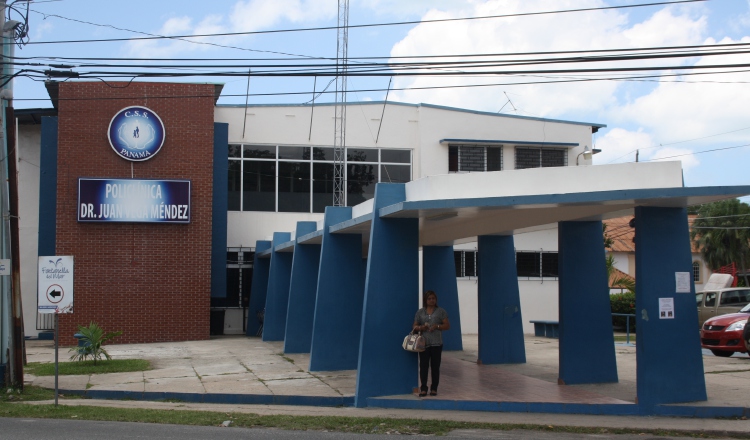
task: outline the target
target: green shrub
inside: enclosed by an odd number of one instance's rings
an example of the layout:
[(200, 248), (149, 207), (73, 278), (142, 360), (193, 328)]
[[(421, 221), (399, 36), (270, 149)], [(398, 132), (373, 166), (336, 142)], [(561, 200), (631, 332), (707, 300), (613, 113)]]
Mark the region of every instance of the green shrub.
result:
[(110, 354), (102, 347), (105, 343), (114, 338), (122, 335), (122, 331), (104, 333), (103, 329), (94, 322), (92, 322), (87, 326), (78, 325), (78, 333), (82, 335), (80, 339), (82, 345), (69, 349), (73, 354), (69, 360), (82, 361), (89, 358), (93, 359), (95, 366), (98, 360), (107, 359), (111, 359)]
[[(635, 292), (626, 292), (624, 293), (614, 294), (610, 295), (611, 311), (613, 313), (630, 314), (635, 314)], [(635, 318), (631, 317), (617, 316), (612, 317), (613, 326), (616, 328), (626, 329), (626, 319), (630, 319), (630, 331), (634, 332), (636, 327)]]

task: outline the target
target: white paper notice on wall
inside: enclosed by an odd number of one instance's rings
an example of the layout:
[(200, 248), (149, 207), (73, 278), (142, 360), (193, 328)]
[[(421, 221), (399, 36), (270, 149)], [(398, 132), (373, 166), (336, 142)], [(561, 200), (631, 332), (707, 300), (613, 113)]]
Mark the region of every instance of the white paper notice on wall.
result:
[(691, 279), (691, 272), (675, 272), (676, 286), (676, 293), (691, 293), (691, 287), (690, 283)]
[(659, 298), (659, 319), (674, 319), (674, 298)]

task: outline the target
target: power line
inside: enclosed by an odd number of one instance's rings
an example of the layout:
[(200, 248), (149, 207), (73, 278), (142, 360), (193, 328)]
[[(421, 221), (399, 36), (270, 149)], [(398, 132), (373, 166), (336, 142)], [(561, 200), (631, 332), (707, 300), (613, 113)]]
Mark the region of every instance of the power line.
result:
[(727, 150), (741, 148), (750, 146), (750, 144), (743, 144), (745, 145), (740, 145), (713, 149), (676, 155), (657, 158), (645, 160), (641, 160), (641, 162), (645, 162), (661, 160), (679, 157), (694, 155), (706, 153), (711, 152)]
[[(651, 78), (660, 78), (680, 76), (691, 76), (721, 74), (714, 72), (695, 72), (693, 73), (650, 75), (623, 77), (575, 78), (554, 80), (515, 82), (472, 84), (449, 85), (443, 86), (428, 86), (391, 88), (392, 91), (423, 90), (465, 88), (506, 86), (519, 85), (554, 84), (597, 81), (647, 81)], [(268, 96), (282, 96), (309, 95), (311, 91), (302, 91), (298, 92), (280, 92), (241, 94), (221, 94), (222, 98), (251, 96), (255, 97)], [(116, 100), (139, 99), (143, 96), (124, 96), (126, 97), (89, 98), (85, 97), (67, 98), (57, 98), (57, 101), (83, 101)], [(214, 97), (214, 94), (208, 95), (149, 96), (149, 98), (166, 98), (170, 99)], [(355, 93), (378, 92), (386, 92), (384, 88), (351, 90)], [(47, 101), (51, 98), (24, 98), (14, 97), (14, 101)], [(656, 81), (654, 82), (689, 83), (696, 83), (705, 82), (715, 83), (719, 81)], [(45, 75), (39, 75), (36, 80), (31, 76), (23, 75), (19, 72), (15, 75), (38, 81), (46, 79)], [(509, 75), (511, 76), (528, 77), (555, 78), (540, 75)], [(336, 92), (324, 90), (316, 93), (316, 99), (323, 94), (331, 94)], [(748, 83), (743, 81), (726, 81), (720, 83), (735, 84)], [(747, 70), (728, 73), (736, 73), (749, 72)], [(332, 84), (335, 78), (333, 78), (326, 88)], [(312, 102), (308, 101), (302, 104)]]
[[(461, 21), (492, 19), (534, 16), (569, 13), (638, 8), (642, 7), (663, 6), (688, 3), (704, 2), (708, 0), (679, 0), (677, 1), (668, 1), (615, 6), (569, 9), (561, 10), (506, 14), (472, 17), (467, 17), (427, 20), (420, 20), (353, 25), (349, 25), (348, 29), (393, 26)], [(189, 34), (170, 36), (156, 36), (106, 39), (72, 40), (50, 41), (31, 42), (27, 44), (64, 44), (131, 41), (209, 37), (236, 36), (283, 33), (315, 31), (338, 30), (340, 26), (325, 26), (327, 27), (294, 28), (273, 30), (198, 34)], [(40, 12), (34, 11), (41, 14), (46, 15)]]
[(666, 146), (674, 145), (682, 143), (691, 142), (696, 140), (700, 140), (732, 133), (736, 132), (750, 129), (750, 127), (747, 127), (739, 129), (715, 134), (691, 139), (674, 142), (647, 147), (635, 149), (615, 159), (606, 163), (608, 164), (620, 159), (621, 158), (631, 154), (639, 150), (658, 148)]

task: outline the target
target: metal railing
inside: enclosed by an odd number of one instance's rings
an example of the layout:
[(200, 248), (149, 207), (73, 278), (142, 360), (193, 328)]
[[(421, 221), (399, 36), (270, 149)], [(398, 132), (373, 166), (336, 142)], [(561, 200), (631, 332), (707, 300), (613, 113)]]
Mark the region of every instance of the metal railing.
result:
[(626, 345), (631, 345), (630, 342), (630, 317), (631, 317), (635, 318), (636, 314), (629, 314), (613, 313), (610, 315), (615, 316), (622, 316), (626, 317)]

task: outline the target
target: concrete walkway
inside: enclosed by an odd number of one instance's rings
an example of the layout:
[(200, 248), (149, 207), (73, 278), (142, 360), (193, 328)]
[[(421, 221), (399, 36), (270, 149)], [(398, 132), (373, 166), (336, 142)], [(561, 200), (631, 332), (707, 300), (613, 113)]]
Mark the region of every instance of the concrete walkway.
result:
[[(225, 411), (228, 406), (211, 404), (211, 396), (224, 396), (212, 402), (233, 403), (231, 410), (264, 414), (330, 415), (438, 419), (503, 423), (527, 423), (575, 426), (627, 427), (750, 432), (750, 421), (660, 417), (598, 416), (555, 414), (493, 413), (470, 411), (403, 410), (382, 408), (363, 409), (334, 407), (340, 402), (350, 406), (354, 393), (356, 370), (312, 373), (307, 370), (309, 355), (286, 355), (282, 353), (282, 343), (267, 343), (255, 338), (225, 336), (205, 341), (166, 343), (109, 345), (107, 349), (114, 358), (140, 358), (150, 360), (153, 369), (142, 373), (122, 373), (82, 376), (60, 376), (60, 389), (83, 391), (94, 397), (122, 396), (121, 392), (146, 393), (176, 393), (202, 395), (204, 403), (176, 403), (115, 400), (61, 400), (65, 405), (95, 405)], [(749, 408), (750, 356), (737, 354), (730, 358), (718, 358), (707, 352), (703, 358), (709, 401), (688, 404), (692, 406)], [(527, 364), (485, 366), (557, 384), (558, 340), (526, 336)], [(635, 347), (618, 345), (616, 349), (620, 383), (573, 386), (581, 390), (628, 402), (635, 402)], [(53, 343), (49, 341), (27, 341), (28, 362), (53, 362)], [(446, 352), (454, 362), (476, 365), (477, 336), (465, 336), (463, 352)], [(249, 405), (238, 398), (249, 395), (266, 396), (272, 400), (250, 403), (296, 403), (295, 399), (304, 396), (310, 399), (299, 405)], [(54, 378), (26, 376), (27, 383), (50, 388), (54, 387)], [(68, 354), (66, 348), (60, 350), (60, 361), (67, 360)], [(451, 377), (443, 377), (441, 382), (449, 381)], [(237, 396), (237, 401), (226, 397)]]

